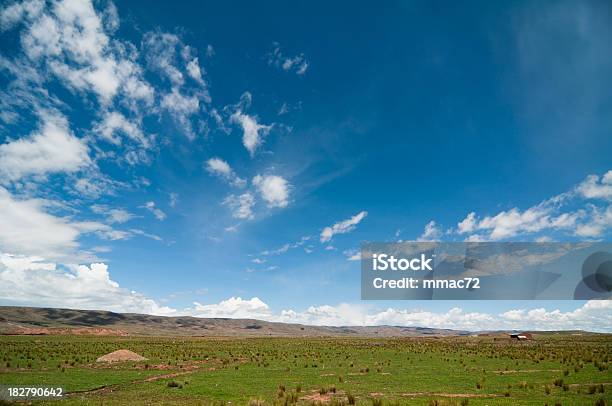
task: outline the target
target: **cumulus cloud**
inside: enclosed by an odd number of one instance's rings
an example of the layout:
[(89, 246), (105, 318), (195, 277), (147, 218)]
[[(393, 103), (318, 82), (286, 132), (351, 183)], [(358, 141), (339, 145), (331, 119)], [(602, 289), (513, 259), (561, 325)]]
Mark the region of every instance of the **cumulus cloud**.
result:
[(604, 235), (612, 226), (612, 206), (602, 208), (591, 206), (587, 220), (577, 225), (575, 232), (576, 236), (587, 238), (598, 238)]
[(76, 265), (62, 269), (54, 263), (46, 261), (39, 257), (32, 257), (0, 254), (0, 299), (4, 304), (23, 305), (99, 310), (100, 309), (118, 312), (132, 312), (162, 315), (172, 315), (175, 311), (169, 308), (158, 305), (154, 300), (150, 299), (139, 293), (122, 288), (119, 284), (110, 278), (107, 265), (103, 263), (93, 263), (89, 265)]
[(220, 317), (237, 318), (262, 319), (268, 319), (273, 315), (268, 305), (255, 296), (248, 300), (238, 297), (232, 297), (215, 304), (201, 304), (194, 301), (194, 307), (190, 312), (197, 317), (203, 317), (216, 318)]
[(87, 144), (82, 140), (74, 136), (69, 129), (65, 118), (56, 114), (42, 114), (43, 123), (40, 129), (28, 137), (10, 141), (0, 146), (0, 177), (7, 181), (15, 181), (27, 176), (36, 175), (45, 175), (50, 173), (69, 172), (74, 172), (91, 164)]
[(425, 226), (423, 234), (418, 238), (418, 241), (438, 241), (442, 235), (442, 231), (440, 229), (437, 225), (435, 221), (432, 220)]
[(544, 308), (528, 309), (516, 308), (497, 314), (482, 312), (466, 312), (458, 306), (447, 311), (435, 312), (416, 309), (402, 309), (394, 308), (378, 309), (370, 305), (341, 303), (337, 305), (311, 306), (302, 311), (286, 309), (275, 312), (263, 301), (256, 297), (249, 299), (234, 297), (212, 304), (193, 303), (193, 307), (182, 309), (160, 306), (156, 301), (141, 294), (122, 287), (111, 278), (107, 265), (103, 263), (62, 267), (41, 257), (0, 254), (0, 301), (7, 304), (102, 310), (160, 315), (189, 315), (197, 317), (220, 317), (265, 320), (269, 321), (328, 326), (367, 326), (390, 325), (455, 329), (475, 331), (490, 330), (569, 330), (580, 329), (590, 331), (612, 332), (612, 301), (605, 300), (591, 301), (572, 311), (548, 310)]
[(0, 187), (0, 247), (6, 251), (54, 258), (58, 256), (62, 256), (70, 252), (78, 246), (76, 241), (80, 233), (79, 229), (67, 220), (47, 213), (45, 209), (45, 200), (31, 199), (21, 200), (14, 198), (8, 190)]
[(465, 236), (466, 241), (502, 240), (521, 236), (534, 235), (534, 239), (551, 238), (551, 235), (540, 235), (546, 233), (562, 232), (576, 237), (587, 238), (600, 238), (608, 232), (612, 226), (612, 210), (609, 205), (609, 201), (612, 195), (612, 171), (608, 171), (602, 176), (590, 175), (576, 187), (569, 191), (550, 198), (524, 210), (515, 207), (511, 209), (502, 211), (494, 215), (488, 215), (481, 218), (474, 212), (470, 212), (463, 220), (458, 223), (454, 233)]
[(244, 219), (251, 219), (254, 217), (252, 209), (255, 203), (255, 198), (249, 191), (240, 195), (231, 195), (224, 199), (223, 204), (229, 206), (232, 211), (233, 218)]
[(208, 172), (212, 174), (220, 177), (228, 182), (233, 186), (242, 188), (246, 186), (246, 180), (238, 177), (234, 171), (227, 162), (222, 159), (217, 157), (214, 157), (207, 160), (205, 165)]
[(272, 125), (267, 125), (259, 124), (257, 117), (248, 115), (239, 110), (230, 116), (230, 122), (239, 125), (243, 131), (243, 136), (242, 140), (244, 146), (252, 157), (263, 142), (263, 137), (269, 134), (270, 130), (272, 129)]
[(612, 169), (601, 176), (595, 175), (590, 175), (577, 187), (577, 191), (585, 198), (590, 199), (599, 199), (612, 200)]
[(334, 235), (347, 233), (353, 231), (358, 224), (368, 215), (367, 211), (362, 211), (348, 219), (338, 222), (331, 226), (325, 227), (322, 231), (320, 235), (320, 241), (323, 243), (328, 242), (332, 239)]
[(155, 202), (153, 201), (147, 201), (142, 207), (149, 211), (150, 212), (154, 215), (156, 219), (161, 221), (165, 220), (166, 216), (165, 212), (164, 212), (156, 206)]
[[(78, 239), (83, 234), (92, 233), (103, 239), (114, 240), (126, 239), (132, 237), (132, 232), (114, 229), (109, 225), (94, 221), (76, 221), (68, 217), (61, 217), (50, 213), (50, 208), (57, 206), (62, 207), (63, 204), (47, 200), (30, 198), (22, 199), (14, 197), (9, 191), (4, 188), (0, 187), (0, 250), (6, 252), (45, 257), (54, 260), (79, 259), (87, 256), (86, 252), (79, 251)], [(120, 220), (125, 219), (125, 213), (117, 212), (109, 212), (108, 214)]]
[[(343, 303), (335, 306), (330, 305), (312, 306), (303, 311), (289, 309), (273, 312), (267, 304), (256, 297), (248, 300), (236, 296), (216, 304), (204, 305), (197, 303), (195, 309), (189, 309), (190, 314), (201, 317), (253, 318), (271, 321), (326, 326), (376, 326), (385, 325), (439, 328), (475, 331), (492, 330), (561, 330), (580, 329), (590, 331), (610, 332), (612, 324), (612, 302), (603, 300), (599, 301), (590, 301), (573, 311), (547, 310), (543, 308), (528, 310), (516, 309), (498, 314), (482, 312), (468, 312), (458, 307), (453, 307), (447, 311), (435, 312), (416, 309), (402, 309), (394, 308), (378, 309), (368, 305)], [(206, 309), (202, 313), (199, 309)]]
[(287, 206), (289, 202), (290, 185), (284, 178), (274, 175), (268, 175), (264, 176), (258, 175), (253, 178), (252, 183), (257, 189), (261, 196), (267, 203), (268, 207), (278, 207), (282, 208)]
[[(15, 4), (2, 10), (2, 29), (11, 29), (17, 26), (17, 21), (24, 22), (21, 37), (22, 48), (31, 62), (42, 65), (71, 89), (95, 93), (102, 103), (108, 104), (120, 92), (124, 92), (125, 96), (138, 98), (150, 102), (153, 96), (153, 91), (150, 85), (143, 80), (141, 70), (133, 60), (125, 57), (123, 45), (111, 42), (105, 31), (103, 21), (94, 8), (91, 1), (63, 0), (50, 3), (46, 8), (44, 2), (27, 2), (20, 6)], [(113, 12), (106, 14), (111, 26), (115, 25)]]

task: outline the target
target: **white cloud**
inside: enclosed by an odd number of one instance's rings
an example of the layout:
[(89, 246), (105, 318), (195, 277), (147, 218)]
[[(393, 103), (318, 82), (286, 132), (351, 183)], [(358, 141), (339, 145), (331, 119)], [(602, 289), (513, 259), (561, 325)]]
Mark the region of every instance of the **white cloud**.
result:
[[(10, 6), (2, 11), (2, 25), (5, 30), (15, 27), (17, 21), (23, 21), (21, 37), (22, 48), (32, 63), (42, 64), (53, 74), (65, 83), (69, 88), (81, 91), (90, 91), (96, 94), (102, 103), (107, 104), (124, 88), (126, 96), (139, 98), (149, 103), (152, 98), (152, 89), (142, 78), (141, 69), (130, 59), (124, 57), (125, 44), (118, 42), (111, 42), (104, 30), (103, 22), (90, 1), (62, 0), (50, 3), (46, 8), (44, 2), (29, 2), (20, 7)], [(119, 21), (113, 21), (112, 11), (105, 14), (107, 27), (112, 28)]]
[(612, 169), (602, 176), (594, 175), (590, 175), (577, 187), (577, 191), (584, 197), (588, 199), (601, 199), (612, 200)]
[(476, 215), (474, 212), (472, 212), (468, 214), (468, 215), (465, 219), (458, 223), (458, 231), (460, 234), (469, 233), (473, 232), (476, 228), (477, 224)]
[(273, 315), (268, 305), (256, 297), (246, 300), (239, 297), (232, 297), (217, 304), (201, 304), (194, 301), (194, 307), (190, 312), (196, 317), (217, 318), (219, 317), (240, 318), (268, 319)]
[(110, 208), (105, 205), (95, 204), (90, 207), (93, 212), (97, 214), (103, 214), (106, 218), (107, 222), (112, 223), (124, 223), (129, 221), (133, 219), (135, 216), (124, 209)]
[(289, 202), (290, 184), (282, 177), (274, 175), (268, 175), (264, 176), (258, 175), (253, 178), (252, 182), (259, 192), (261, 196), (267, 203), (269, 207), (278, 207), (282, 208), (287, 206)]
[(80, 233), (78, 228), (65, 219), (48, 214), (45, 209), (45, 201), (37, 199), (20, 200), (16, 199), (5, 189), (0, 186), (0, 248), (6, 252), (13, 252), (54, 258), (69, 253), (78, 246), (76, 241)]
[(438, 241), (441, 236), (442, 236), (442, 232), (438, 226), (437, 226), (436, 222), (432, 220), (425, 225), (424, 231), (422, 235), (418, 237), (418, 241)]
[(524, 210), (515, 207), (480, 219), (475, 212), (471, 212), (461, 221), (457, 224), (457, 228), (448, 232), (466, 236), (465, 241), (488, 241), (502, 240), (516, 237), (532, 235), (535, 240), (542, 241), (555, 238), (549, 234), (558, 232), (582, 238), (600, 238), (606, 235), (612, 226), (612, 210), (608, 202), (612, 196), (612, 171), (607, 171), (603, 176), (589, 175), (580, 184), (569, 191), (552, 197)]
[(352, 261), (359, 261), (362, 259), (361, 256), (361, 252), (358, 250), (346, 250), (348, 251), (344, 251), (344, 253), (347, 258), (347, 260)]
[(127, 290), (111, 279), (109, 274), (107, 265), (103, 263), (93, 263), (89, 266), (83, 265), (71, 266), (62, 271), (55, 263), (46, 262), (41, 258), (0, 254), (0, 301), (6, 304), (39, 306), (97, 310), (101, 309), (118, 312), (131, 312), (162, 315), (172, 315), (175, 311), (167, 307), (160, 306), (154, 301), (139, 293)]
[(348, 219), (342, 221), (334, 224), (333, 226), (327, 227), (324, 228), (320, 235), (320, 242), (327, 242), (331, 240), (335, 234), (342, 234), (350, 232), (367, 216), (367, 211), (362, 211)]
[[(49, 213), (49, 208), (57, 206), (62, 207), (61, 203), (40, 199), (17, 199), (7, 190), (0, 186), (0, 252), (6, 252), (45, 257), (54, 260), (62, 260), (68, 258), (78, 259), (88, 257), (87, 253), (78, 251), (79, 246), (78, 239), (83, 233), (93, 233), (101, 238), (115, 240), (130, 238), (132, 233), (114, 229), (108, 225), (93, 221), (75, 221), (67, 217), (60, 217)], [(120, 216), (124, 213), (113, 213)]]
[(206, 168), (208, 172), (212, 174), (220, 177), (224, 179), (234, 186), (242, 188), (246, 186), (246, 180), (238, 177), (228, 163), (222, 159), (217, 157), (213, 157), (206, 161)]
[(548, 311), (544, 309), (526, 310), (511, 310), (498, 315), (480, 312), (467, 312), (457, 306), (445, 312), (432, 312), (428, 311), (390, 308), (383, 310), (377, 310), (366, 306), (351, 304), (312, 306), (302, 312), (284, 310), (270, 320), (316, 325), (353, 326), (366, 326), (389, 325), (455, 329), (475, 331), (490, 330), (560, 330), (581, 329), (591, 331), (611, 332), (612, 320), (612, 301), (589, 301), (583, 306), (573, 311), (563, 312), (559, 310)]
[(200, 102), (198, 96), (188, 96), (183, 94), (176, 88), (172, 88), (171, 92), (164, 95), (161, 100), (161, 107), (168, 111), (180, 126), (189, 139), (195, 139), (195, 133), (190, 118), (193, 115), (199, 112), (200, 108)]
[(32, 19), (38, 16), (42, 11), (45, 3), (41, 0), (30, 0), (28, 1), (16, 2), (0, 11), (0, 28), (3, 30), (7, 30), (11, 28), (21, 20), (25, 18)]
[(233, 218), (246, 219), (253, 219), (253, 214), (252, 209), (255, 203), (254, 197), (251, 193), (247, 192), (238, 196), (234, 195), (231, 195), (224, 199), (223, 204), (229, 206), (232, 211)]
[(116, 135), (118, 133), (125, 135), (129, 138), (137, 142), (147, 149), (152, 145), (142, 131), (139, 124), (130, 121), (122, 114), (118, 112), (110, 112), (105, 114), (103, 120), (94, 127), (94, 131), (98, 132), (102, 137), (113, 144), (120, 145), (122, 142), (121, 138)]
[(370, 326), (385, 325), (439, 328), (477, 331), (488, 330), (569, 330), (580, 329), (590, 331), (612, 332), (612, 301), (601, 300), (591, 301), (572, 311), (548, 310), (543, 308), (531, 309), (512, 309), (499, 314), (480, 312), (466, 312), (458, 306), (441, 312), (392, 308), (380, 309), (365, 304), (348, 304), (312, 306), (303, 311), (288, 309), (275, 312), (263, 301), (256, 297), (249, 299), (234, 296), (218, 303), (206, 304), (195, 302), (193, 307), (181, 310), (161, 306), (155, 301), (139, 293), (123, 288), (111, 278), (106, 264), (75, 265), (62, 269), (56, 264), (37, 257), (0, 254), (0, 303), (15, 305), (30, 305), (66, 308), (103, 310), (173, 316), (188, 315), (199, 317), (224, 317), (329, 326)]
[(240, 125), (243, 131), (243, 144), (252, 157), (263, 141), (262, 140), (264, 136), (268, 135), (273, 125), (265, 125), (257, 123), (257, 117), (248, 115), (239, 110), (230, 116), (230, 122)]
[(612, 206), (605, 207), (605, 209), (592, 206), (587, 220), (577, 225), (575, 232), (576, 236), (587, 238), (598, 238), (604, 235), (606, 231), (612, 227)]
[(142, 207), (149, 211), (154, 215), (156, 219), (161, 221), (165, 220), (166, 216), (166, 215), (161, 209), (157, 208), (155, 202), (153, 201), (148, 201)]
[(169, 206), (173, 208), (177, 205), (179, 201), (179, 197), (178, 193), (174, 192), (171, 192), (169, 195)]
[(86, 143), (72, 134), (69, 129), (66, 119), (58, 115), (42, 114), (43, 124), (39, 131), (35, 132), (28, 137), (19, 139), (0, 145), (0, 177), (10, 181), (15, 181), (27, 176), (36, 175), (44, 175), (49, 173), (74, 172), (91, 164)]
[(189, 76), (199, 83), (204, 85), (204, 81), (202, 77), (202, 73), (199, 64), (198, 58), (195, 58), (190, 61), (189, 61), (187, 65), (187, 69)]
[(177, 48), (183, 49), (180, 38), (176, 35), (168, 33), (158, 32), (149, 32), (143, 37), (143, 42), (146, 49), (146, 56), (147, 62), (150, 68), (159, 72), (169, 79), (173, 86), (181, 86), (184, 82), (184, 77), (178, 66), (178, 55)]
[(280, 47), (278, 43), (274, 43), (274, 47), (272, 51), (268, 55), (268, 63), (270, 66), (274, 66), (288, 72), (291, 71), (295, 72), (297, 75), (301, 75), (305, 74), (309, 66), (309, 64), (303, 53), (292, 57), (289, 57), (283, 54)]

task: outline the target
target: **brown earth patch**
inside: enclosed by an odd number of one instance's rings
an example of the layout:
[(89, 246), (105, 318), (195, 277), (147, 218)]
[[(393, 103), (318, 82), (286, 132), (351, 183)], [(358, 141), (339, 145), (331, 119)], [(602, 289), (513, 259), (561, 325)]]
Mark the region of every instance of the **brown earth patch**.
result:
[(439, 397), (460, 398), (486, 398), (501, 397), (504, 395), (494, 394), (485, 394), (463, 393), (440, 393), (418, 392), (412, 393), (402, 393), (401, 396), (404, 397), (425, 397), (423, 396), (432, 397)]
[(334, 398), (344, 397), (344, 391), (338, 391), (335, 393), (327, 392), (329, 393), (321, 394), (318, 390), (314, 390), (307, 395), (300, 397), (300, 401), (301, 400), (317, 403), (328, 403)]
[(148, 359), (134, 352), (125, 349), (121, 349), (102, 356), (97, 359), (96, 362), (115, 362), (136, 361), (144, 361)]
[(612, 382), (599, 382), (597, 383), (592, 383), (574, 384), (570, 384), (567, 386), (572, 387), (583, 387), (603, 385), (604, 386), (612, 385)]
[(505, 374), (526, 373), (547, 372), (560, 372), (563, 370), (557, 369), (550, 369), (546, 370), (540, 369), (531, 369), (529, 370), (506, 370), (490, 371), (493, 373)]
[(128, 336), (129, 334), (123, 330), (104, 328), (65, 328), (23, 327), (19, 327), (3, 333), (5, 335), (82, 335), (105, 336)]

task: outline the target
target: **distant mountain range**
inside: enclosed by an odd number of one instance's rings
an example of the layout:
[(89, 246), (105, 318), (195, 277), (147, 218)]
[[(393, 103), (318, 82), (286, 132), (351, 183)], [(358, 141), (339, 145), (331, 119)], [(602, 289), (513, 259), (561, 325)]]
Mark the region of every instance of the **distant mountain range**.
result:
[[(258, 337), (270, 336), (287, 337), (390, 337), (457, 336), (474, 335), (478, 333), (458, 330), (417, 327), (385, 326), (348, 326), (344, 327), (318, 326), (272, 322), (250, 319), (179, 317), (168, 317), (129, 313), (118, 313), (103, 311), (24, 307), (0, 306), (0, 334), (44, 335), (53, 334), (97, 335), (110, 335), (125, 336), (130, 335), (163, 336), (213, 336)], [(491, 332), (488, 334), (500, 334), (503, 332)], [(574, 331), (565, 333), (582, 333)]]

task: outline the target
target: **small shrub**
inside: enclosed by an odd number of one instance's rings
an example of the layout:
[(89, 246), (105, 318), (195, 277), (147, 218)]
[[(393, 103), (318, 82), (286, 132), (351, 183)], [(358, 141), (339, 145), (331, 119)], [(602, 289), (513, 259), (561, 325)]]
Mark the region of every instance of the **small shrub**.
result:
[(595, 406), (607, 406), (607, 403), (605, 399), (604, 398), (600, 398), (595, 401)]
[(347, 400), (349, 405), (355, 405), (355, 396), (353, 394), (349, 393), (347, 395)]

